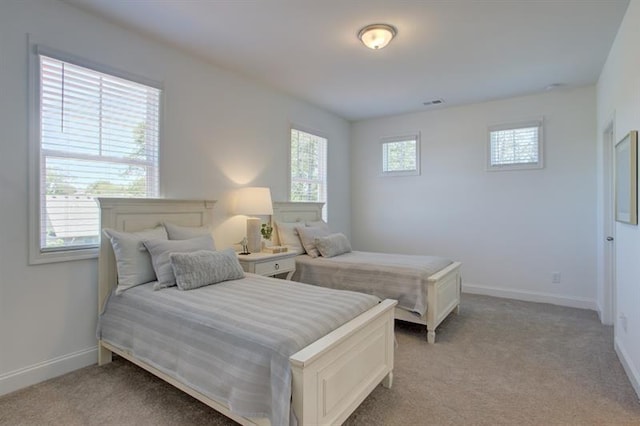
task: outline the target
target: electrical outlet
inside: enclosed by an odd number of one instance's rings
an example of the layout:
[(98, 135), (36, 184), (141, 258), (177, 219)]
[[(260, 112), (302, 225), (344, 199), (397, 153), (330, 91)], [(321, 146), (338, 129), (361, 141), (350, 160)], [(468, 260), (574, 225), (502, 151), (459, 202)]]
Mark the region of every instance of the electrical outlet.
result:
[(556, 284), (561, 282), (561, 273), (559, 272), (552, 272), (552, 283)]
[(627, 331), (627, 319), (626, 315), (623, 314), (625, 313), (621, 313), (620, 316), (620, 323), (624, 332), (626, 333)]

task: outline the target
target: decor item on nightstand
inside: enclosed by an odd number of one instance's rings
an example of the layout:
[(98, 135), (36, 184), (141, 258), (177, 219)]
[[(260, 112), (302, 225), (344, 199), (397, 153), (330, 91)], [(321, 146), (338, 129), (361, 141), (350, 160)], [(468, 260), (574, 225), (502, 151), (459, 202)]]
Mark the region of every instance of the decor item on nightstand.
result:
[(246, 255), (250, 254), (249, 250), (248, 249), (248, 242), (247, 237), (243, 237), (243, 239), (237, 244), (240, 244), (242, 248), (242, 251), (238, 254), (242, 255)]
[(267, 247), (271, 246), (272, 243), (271, 240), (273, 229), (273, 227), (267, 223), (262, 223), (260, 231), (263, 239), (262, 242), (262, 248), (263, 250)]
[(273, 229), (273, 227), (268, 224), (264, 223), (261, 226), (261, 230), (260, 230), (262, 237), (266, 239), (267, 240), (271, 240)]
[(615, 145), (615, 221), (638, 225), (637, 204), (637, 131), (630, 131), (624, 138)]
[(253, 216), (258, 215), (272, 215), (273, 212), (270, 189), (266, 187), (246, 187), (238, 190), (236, 196), (235, 213), (249, 216), (247, 219), (247, 229), (246, 227), (248, 246), (248, 251), (252, 253), (261, 251), (261, 219)]

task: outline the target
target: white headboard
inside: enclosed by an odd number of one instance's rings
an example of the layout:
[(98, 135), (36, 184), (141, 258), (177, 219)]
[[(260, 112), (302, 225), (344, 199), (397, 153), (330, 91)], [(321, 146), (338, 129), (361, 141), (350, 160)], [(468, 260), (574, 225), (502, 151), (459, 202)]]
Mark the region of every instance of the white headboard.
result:
[[(318, 221), (322, 219), (322, 209), (325, 203), (319, 202), (273, 202), (273, 206), (272, 225), (275, 230), (275, 221), (287, 222), (290, 223), (295, 222)], [(274, 232), (275, 237), (273, 240), (275, 244), (280, 244), (277, 234), (277, 232)]]
[[(209, 200), (140, 199), (124, 198), (97, 198), (100, 207), (101, 229), (108, 228), (126, 232), (133, 232), (155, 227), (165, 221), (184, 226), (207, 226), (212, 224), (212, 211), (215, 201)], [(108, 238), (104, 238), (101, 232), (101, 241), (99, 254), (98, 287), (98, 308), (100, 313), (108, 296), (113, 288), (117, 285), (117, 272), (116, 263), (112, 247)]]

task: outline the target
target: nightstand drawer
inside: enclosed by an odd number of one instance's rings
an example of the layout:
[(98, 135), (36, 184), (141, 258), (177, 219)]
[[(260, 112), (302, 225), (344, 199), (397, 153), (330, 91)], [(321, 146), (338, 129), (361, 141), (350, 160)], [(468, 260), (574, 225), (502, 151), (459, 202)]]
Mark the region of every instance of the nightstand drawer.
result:
[(285, 258), (276, 260), (257, 263), (255, 265), (255, 273), (261, 275), (270, 275), (282, 273), (291, 271), (295, 269), (295, 259), (291, 258)]

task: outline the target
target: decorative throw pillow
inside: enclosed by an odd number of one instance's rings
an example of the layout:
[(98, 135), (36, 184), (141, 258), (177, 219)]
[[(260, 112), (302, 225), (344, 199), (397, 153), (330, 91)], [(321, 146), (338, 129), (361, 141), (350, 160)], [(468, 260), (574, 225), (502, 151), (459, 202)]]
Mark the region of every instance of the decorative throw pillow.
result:
[(350, 243), (346, 236), (340, 232), (324, 237), (315, 238), (315, 245), (320, 254), (324, 257), (333, 257), (341, 254), (348, 253), (352, 251)]
[(182, 240), (194, 238), (207, 235), (211, 235), (212, 231), (210, 227), (206, 226), (202, 227), (193, 227), (176, 225), (168, 222), (163, 222), (166, 229), (169, 240)]
[(143, 242), (151, 255), (153, 268), (157, 277), (157, 282), (154, 287), (155, 290), (176, 285), (175, 277), (170, 262), (170, 253), (188, 253), (200, 250), (205, 250), (214, 251), (215, 249), (213, 238), (209, 235), (199, 237), (185, 240), (146, 240)]
[(304, 249), (301, 243), (296, 227), (304, 226), (304, 224), (300, 222), (295, 222), (291, 223), (276, 221), (275, 223), (278, 234), (279, 244), (291, 247), (297, 251), (304, 252)]
[(132, 287), (156, 280), (156, 275), (152, 263), (151, 257), (142, 242), (149, 239), (167, 240), (167, 234), (164, 227), (159, 226), (155, 228), (129, 233), (106, 228), (102, 230), (104, 234), (109, 239), (112, 245), (117, 265), (118, 279), (118, 284), (116, 290), (116, 294), (120, 294), (124, 291)]
[(305, 227), (299, 226), (295, 228), (298, 232), (298, 233), (303, 246), (308, 255), (314, 258), (319, 256), (319, 253), (315, 245), (315, 239), (328, 236), (330, 232), (328, 228), (320, 227)]
[(225, 281), (244, 278), (244, 272), (233, 249), (229, 248), (219, 252), (201, 250), (189, 253), (170, 253), (170, 261), (176, 280), (177, 285), (180, 290), (189, 290)]

